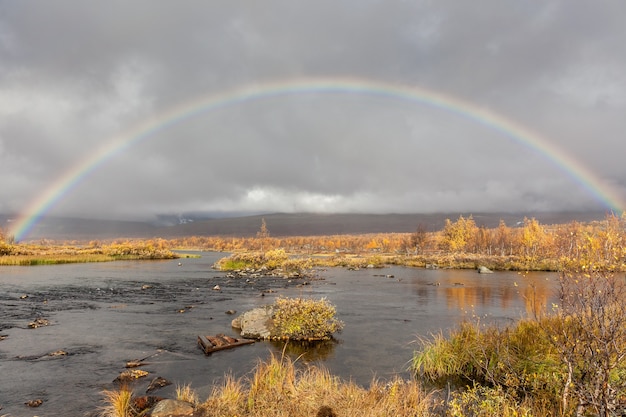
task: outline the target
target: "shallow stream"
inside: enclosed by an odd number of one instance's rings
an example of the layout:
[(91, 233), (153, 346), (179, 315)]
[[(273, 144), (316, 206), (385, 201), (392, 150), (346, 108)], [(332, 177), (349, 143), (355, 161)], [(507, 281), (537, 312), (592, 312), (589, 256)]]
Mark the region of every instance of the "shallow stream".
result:
[[(254, 307), (272, 303), (275, 296), (326, 298), (336, 306), (338, 316), (346, 325), (335, 342), (304, 350), (292, 344), (285, 351), (294, 358), (305, 353), (298, 361), (320, 363), (334, 374), (366, 386), (375, 378), (385, 379), (395, 374), (409, 377), (407, 368), (418, 339), (440, 331), (446, 331), (465, 319), (504, 323), (526, 317), (535, 306), (551, 302), (554, 296), (555, 274), (502, 272), (482, 274), (467, 270), (430, 270), (396, 267), (355, 271), (333, 269), (317, 271), (317, 278), (309, 280), (261, 279), (232, 279), (210, 267), (223, 254), (203, 253), (201, 258), (163, 261), (136, 261), (27, 267), (0, 267), (0, 415), (21, 416), (93, 416), (102, 402), (102, 390), (113, 388), (113, 380), (124, 370), (127, 361), (142, 359), (147, 363), (141, 369), (151, 373), (135, 385), (135, 393), (142, 395), (152, 379), (160, 375), (173, 383), (151, 394), (172, 398), (176, 385), (190, 384), (202, 400), (207, 397), (213, 385), (229, 373), (239, 377), (250, 374), (259, 359), (265, 359), (273, 352), (281, 355), (283, 344), (259, 342), (206, 356), (197, 346), (197, 336), (221, 333), (237, 337), (230, 324), (234, 316), (225, 312), (235, 309), (238, 314)], [(24, 403), (41, 398), (44, 404), (31, 409)], [(38, 318), (48, 323), (33, 329), (28, 326)]]

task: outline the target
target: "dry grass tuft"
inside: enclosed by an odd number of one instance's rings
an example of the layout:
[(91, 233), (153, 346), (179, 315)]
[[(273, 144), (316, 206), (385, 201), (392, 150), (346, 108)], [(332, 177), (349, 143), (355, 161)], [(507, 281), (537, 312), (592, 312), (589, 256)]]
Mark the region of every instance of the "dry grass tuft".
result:
[(105, 405), (101, 408), (99, 413), (101, 417), (133, 417), (135, 413), (133, 401), (133, 394), (131, 389), (127, 385), (123, 385), (117, 390), (107, 390), (103, 391)]
[(184, 401), (196, 406), (200, 403), (196, 392), (194, 392), (188, 384), (186, 384), (181, 386), (177, 385), (175, 390), (176, 394), (176, 399), (180, 401)]

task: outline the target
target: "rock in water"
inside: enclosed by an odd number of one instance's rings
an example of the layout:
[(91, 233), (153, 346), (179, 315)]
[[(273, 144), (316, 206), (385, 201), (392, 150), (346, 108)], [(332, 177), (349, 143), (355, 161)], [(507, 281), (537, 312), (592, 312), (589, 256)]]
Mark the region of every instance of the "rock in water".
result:
[(478, 269), (478, 273), (485, 274), (490, 274), (494, 272), (484, 266), (480, 266)]
[(34, 399), (36, 400), (31, 400), (25, 403), (26, 406), (33, 407), (33, 408), (38, 407), (43, 404), (43, 400), (41, 399)]
[(113, 382), (125, 383), (147, 376), (149, 372), (137, 369), (132, 369), (121, 372), (119, 375)]
[(264, 306), (247, 311), (232, 321), (232, 328), (240, 329), (242, 337), (250, 339), (266, 339), (271, 337), (274, 331), (273, 318), (274, 310), (272, 306)]
[(172, 382), (164, 378), (159, 376), (159, 377), (154, 378), (150, 383), (146, 391), (146, 393), (150, 393), (158, 389), (172, 384)]

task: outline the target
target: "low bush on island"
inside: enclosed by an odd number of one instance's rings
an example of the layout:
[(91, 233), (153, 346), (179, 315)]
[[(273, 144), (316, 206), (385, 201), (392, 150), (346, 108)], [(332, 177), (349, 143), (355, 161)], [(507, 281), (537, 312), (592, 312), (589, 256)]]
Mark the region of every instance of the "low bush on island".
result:
[(216, 268), (223, 271), (243, 271), (248, 270), (272, 272), (282, 272), (286, 274), (292, 274), (294, 273), (303, 274), (312, 267), (312, 261), (308, 258), (295, 258), (291, 257), (282, 249), (275, 249), (264, 252), (237, 253), (221, 259), (215, 265)]
[(278, 297), (273, 304), (253, 309), (244, 313), (232, 321), (233, 328), (239, 329), (241, 336), (245, 338), (254, 339), (313, 341), (331, 340), (333, 333), (340, 331), (343, 327), (343, 323), (335, 317), (336, 313), (335, 307), (324, 298), (317, 300), (302, 298), (292, 298)]
[(281, 338), (293, 340), (304, 340), (308, 341), (317, 340), (327, 340), (331, 338), (333, 333), (340, 331), (343, 327), (343, 323), (335, 317), (336, 313), (335, 307), (324, 298), (317, 300), (301, 298), (290, 298), (278, 297), (274, 304), (274, 323), (277, 333)]

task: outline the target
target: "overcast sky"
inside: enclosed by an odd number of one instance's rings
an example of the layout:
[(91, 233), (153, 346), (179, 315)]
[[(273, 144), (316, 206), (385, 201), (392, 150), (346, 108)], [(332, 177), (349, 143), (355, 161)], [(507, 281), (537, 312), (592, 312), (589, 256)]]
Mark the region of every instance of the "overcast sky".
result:
[[(378, 83), (426, 89), (489, 111), (539, 134), (551, 146), (591, 173), (617, 200), (626, 198), (626, 2), (621, 0), (453, 1), (332, 0), (196, 1), (0, 1), (0, 213), (17, 213), (28, 207), (62, 178), (113, 140), (173, 108), (244, 86), (308, 78), (363, 79)], [(389, 96), (304, 92), (249, 100), (205, 112), (159, 131), (105, 161), (55, 204), (49, 214), (109, 218), (141, 218), (198, 211), (225, 212), (455, 212), (588, 210), (605, 208), (602, 201), (548, 155), (455, 112)]]

